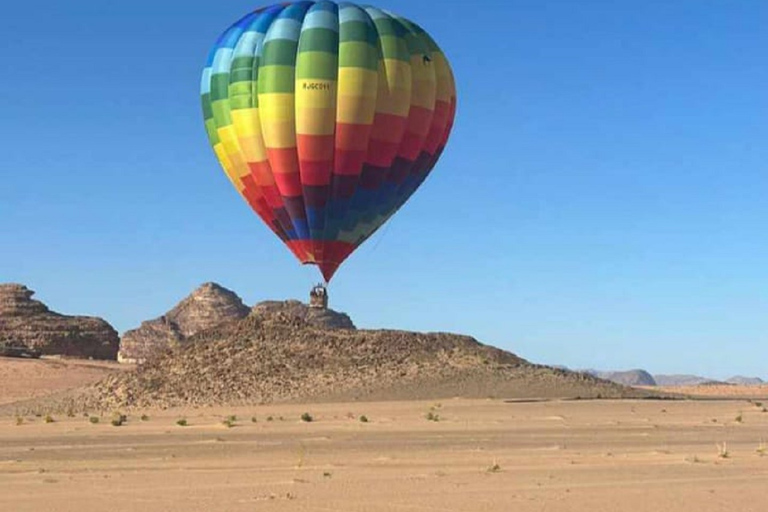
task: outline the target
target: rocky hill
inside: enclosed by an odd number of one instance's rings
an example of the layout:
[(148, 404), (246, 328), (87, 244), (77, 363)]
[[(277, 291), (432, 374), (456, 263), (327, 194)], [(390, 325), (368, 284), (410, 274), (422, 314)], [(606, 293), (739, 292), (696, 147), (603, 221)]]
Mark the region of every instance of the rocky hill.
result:
[(726, 383), (738, 385), (753, 386), (760, 385), (765, 383), (761, 378), (755, 377), (735, 376), (726, 380)]
[(128, 331), (123, 335), (120, 345), (119, 358), (120, 362), (141, 362), (158, 352), (178, 344), (197, 333), (225, 322), (244, 318), (249, 314), (250, 310), (235, 293), (215, 283), (205, 283), (161, 317), (143, 322), (139, 328)]
[(694, 386), (712, 380), (708, 378), (695, 375), (679, 374), (662, 374), (653, 376), (659, 386)]
[(291, 315), (282, 310), (268, 311), (262, 308), (244, 319), (223, 324), (192, 336), (128, 373), (110, 377), (90, 389), (80, 405), (87, 408), (174, 406), (223, 404), (252, 404), (281, 401), (417, 399), (431, 399), (457, 396), (474, 397), (608, 397), (635, 396), (644, 393), (585, 375), (531, 364), (513, 354), (482, 344), (467, 336), (438, 333), (427, 334), (385, 330), (330, 329), (313, 326), (299, 315)]
[(645, 370), (639, 369), (624, 371), (598, 371), (592, 370), (587, 372), (600, 378), (624, 385), (629, 386), (655, 386), (656, 382), (653, 376)]
[(110, 324), (100, 318), (81, 316), (68, 316), (51, 311), (44, 303), (33, 299), (34, 292), (21, 284), (0, 284), (0, 343), (19, 344), (41, 352), (45, 355), (57, 355), (81, 358), (108, 359), (114, 360), (117, 354), (119, 342), (118, 334)]

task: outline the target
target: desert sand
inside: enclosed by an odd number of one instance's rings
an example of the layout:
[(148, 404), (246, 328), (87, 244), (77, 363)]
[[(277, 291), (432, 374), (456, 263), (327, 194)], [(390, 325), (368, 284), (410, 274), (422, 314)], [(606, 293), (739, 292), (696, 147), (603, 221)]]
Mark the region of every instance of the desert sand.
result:
[(765, 399), (768, 403), (768, 384), (763, 385), (702, 385), (690, 386), (646, 387), (642, 388), (652, 391), (657, 391), (674, 394), (680, 394), (698, 398), (742, 398)]
[[(23, 360), (0, 358), (0, 512), (51, 512), (130, 511), (153, 512), (328, 511), (343, 512), (416, 511), (474, 512), (479, 511), (562, 512), (768, 511), (768, 400), (757, 399), (765, 390), (757, 387), (741, 398), (723, 399), (722, 390), (703, 385), (707, 400), (506, 400), (501, 398), (281, 404), (246, 407), (151, 408), (120, 411), (95, 410), (45, 417), (50, 408), (33, 397), (56, 397), (130, 367), (110, 363), (66, 360)], [(111, 425), (116, 412), (128, 415), (120, 426)], [(311, 415), (312, 421), (301, 421), (303, 413)]]
[(20, 359), (0, 357), (0, 406), (23, 400), (46, 396), (96, 382), (111, 373), (123, 372), (132, 369), (134, 365), (120, 365), (115, 362), (52, 358), (34, 359)]
[[(440, 402), (395, 402), (318, 404), (152, 411), (131, 413), (122, 427), (110, 425), (111, 411), (105, 411), (98, 425), (83, 416), (57, 418), (47, 424), (44, 417), (0, 417), (0, 510), (18, 512), (140, 511), (144, 512), (247, 511), (463, 511), (591, 511), (765, 511), (768, 506), (768, 454), (761, 440), (768, 440), (768, 414), (748, 401), (673, 401), (623, 400), (518, 402), (456, 399)], [(237, 416), (230, 427), (222, 423), (230, 414)], [(314, 417), (312, 422), (300, 421), (306, 411)], [(175, 424), (181, 418), (187, 419), (187, 427)], [(439, 421), (426, 419), (431, 412)]]

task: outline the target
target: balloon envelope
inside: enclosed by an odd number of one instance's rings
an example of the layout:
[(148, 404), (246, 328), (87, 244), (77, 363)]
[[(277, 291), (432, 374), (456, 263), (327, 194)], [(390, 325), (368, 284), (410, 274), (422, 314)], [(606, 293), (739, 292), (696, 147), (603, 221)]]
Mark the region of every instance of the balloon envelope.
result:
[(221, 35), (211, 51), (202, 78), (201, 92), (206, 129), (213, 149), (229, 179), (251, 207), (302, 263), (317, 264), (328, 282), (341, 263), (403, 205), (429, 174), (444, 149), (452, 127), (456, 108), (455, 80), (446, 58), (429, 35), (416, 24), (391, 13), (368, 6), (305, 1), (262, 8), (243, 17)]

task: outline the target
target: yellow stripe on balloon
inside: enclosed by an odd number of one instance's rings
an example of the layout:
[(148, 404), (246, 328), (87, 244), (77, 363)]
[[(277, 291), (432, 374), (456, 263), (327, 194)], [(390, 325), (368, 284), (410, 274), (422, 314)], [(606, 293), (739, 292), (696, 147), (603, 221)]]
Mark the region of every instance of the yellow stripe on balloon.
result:
[(259, 117), (259, 108), (249, 108), (231, 111), (231, 116), (235, 129), (239, 136), (243, 137), (256, 136), (261, 136), (261, 129)]
[[(385, 85), (387, 89), (393, 89), (410, 88), (412, 80), (412, 72), (410, 63), (395, 59), (384, 59), (380, 61), (379, 70), (379, 76), (384, 76), (385, 80)], [(381, 88), (381, 79), (379, 82), (379, 88)]]
[(411, 58), (411, 66), (413, 78), (411, 105), (422, 107), (433, 111), (436, 97), (436, 83), (435, 70), (432, 66), (424, 64), (422, 55), (418, 55)]
[[(262, 129), (266, 148), (291, 148), (296, 147), (296, 133), (295, 120), (292, 116), (291, 119), (282, 121), (268, 121), (262, 118)], [(279, 172), (276, 168), (274, 172)]]
[(295, 97), (295, 93), (266, 93), (259, 95), (259, 115), (263, 128), (265, 123), (276, 121), (284, 121), (294, 119)]
[(335, 108), (297, 108), (296, 113), (296, 130), (297, 134), (306, 135), (333, 135), (335, 131)]
[(261, 133), (257, 136), (238, 137), (239, 143), (246, 161), (249, 162), (264, 162), (267, 158), (266, 151)]
[(337, 122), (342, 123), (366, 125), (370, 125), (373, 121), (377, 103), (376, 97), (362, 96), (340, 95), (338, 99), (336, 118)]
[(411, 97), (411, 84), (412, 76), (410, 64), (404, 62), (392, 59), (386, 59), (380, 62), (379, 71), (378, 93), (376, 109), (376, 112), (384, 113), (404, 117), (408, 115), (410, 109)]
[(239, 151), (239, 146), (237, 140), (237, 133), (232, 125), (226, 125), (228, 126), (219, 127), (217, 131), (220, 140), (226, 152), (230, 155)]
[(338, 92), (339, 96), (361, 96), (371, 98), (375, 98), (377, 94), (378, 84), (378, 73), (372, 70), (352, 67), (343, 67), (339, 69), (338, 82)]
[(300, 79), (295, 82), (296, 92), (295, 104), (297, 108), (310, 107), (325, 107), (329, 108), (334, 106), (337, 90), (337, 82), (334, 80), (318, 79)]
[(450, 68), (444, 56), (438, 53), (433, 53), (433, 62), (437, 83), (436, 99), (440, 101), (449, 102), (454, 93), (452, 84), (453, 80), (451, 74)]
[(241, 194), (245, 187), (240, 179), (233, 171), (233, 167), (232, 163), (224, 150), (223, 146), (220, 142), (213, 147), (216, 156), (229, 179)]
[(379, 113), (391, 114), (402, 117), (407, 117), (410, 109), (411, 92), (410, 87), (406, 89), (391, 89), (386, 93), (382, 93), (378, 96), (375, 110)]

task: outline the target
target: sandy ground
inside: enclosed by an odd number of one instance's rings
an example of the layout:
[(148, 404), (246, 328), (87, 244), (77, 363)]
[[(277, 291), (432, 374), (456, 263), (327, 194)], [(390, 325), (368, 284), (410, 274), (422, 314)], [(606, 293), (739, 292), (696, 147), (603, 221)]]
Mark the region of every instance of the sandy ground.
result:
[(133, 365), (121, 365), (111, 362), (46, 358), (37, 360), (0, 357), (0, 405), (43, 396), (92, 383), (99, 380), (111, 372), (131, 369)]
[[(562, 401), (509, 403), (499, 400), (449, 400), (441, 402), (399, 402), (264, 406), (246, 408), (148, 411), (145, 422), (133, 413), (122, 427), (112, 427), (108, 413), (95, 425), (86, 417), (58, 418), (52, 424), (39, 417), (0, 417), (0, 510), (18, 512), (140, 511), (144, 512), (263, 511), (372, 512), (395, 511), (613, 512), (716, 511), (763, 512), (768, 509), (768, 450), (760, 441), (768, 441), (768, 414), (748, 401)], [(228, 414), (238, 416), (232, 428), (221, 423)], [(306, 411), (315, 418), (309, 424), (298, 419)], [(432, 411), (440, 421), (428, 421), (425, 416)], [(183, 416), (189, 426), (175, 424)], [(717, 443), (725, 444), (719, 457)]]

